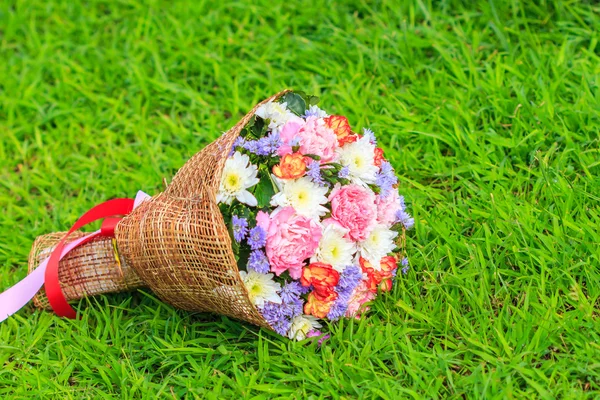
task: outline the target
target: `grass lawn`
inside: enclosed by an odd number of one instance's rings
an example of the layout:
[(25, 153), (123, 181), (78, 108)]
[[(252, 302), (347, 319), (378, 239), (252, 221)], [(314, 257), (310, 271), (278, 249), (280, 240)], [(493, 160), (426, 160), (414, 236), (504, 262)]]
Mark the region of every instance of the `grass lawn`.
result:
[(5, 1), (0, 6), (0, 291), (25, 277), (27, 254), (36, 235), (65, 229), (95, 203), (114, 197), (133, 196), (138, 189), (155, 194), (185, 160), (230, 127), (258, 101), (288, 86), (321, 96), (323, 108), (346, 115), (354, 127), (372, 127), (400, 176), (400, 184), (417, 222), (407, 241), (412, 270), (399, 278), (392, 292), (381, 296), (366, 319), (332, 325), (332, 337), (324, 346), (290, 341), (264, 330), (220, 316), (182, 312), (162, 303), (150, 292), (104, 296), (80, 302), (81, 321), (64, 320), (30, 306), (0, 325), (0, 398), (334, 398), (597, 398), (600, 394), (600, 207), (600, 7), (592, 2), (561, 1), (403, 2), (397, 1), (277, 2), (92, 0), (82, 3), (65, 0)]

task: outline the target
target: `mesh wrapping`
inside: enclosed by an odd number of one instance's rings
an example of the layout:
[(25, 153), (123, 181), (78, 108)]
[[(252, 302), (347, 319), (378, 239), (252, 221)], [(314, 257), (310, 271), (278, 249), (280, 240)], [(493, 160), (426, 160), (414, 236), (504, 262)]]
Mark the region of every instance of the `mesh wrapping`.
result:
[[(113, 293), (132, 290), (143, 286), (142, 282), (137, 275), (115, 252), (111, 238), (97, 238), (85, 245), (73, 249), (59, 264), (59, 282), (67, 300), (78, 300), (85, 296), (90, 296), (107, 293)], [(39, 236), (35, 241), (29, 256), (28, 268), (30, 273), (43, 261), (49, 257), (53, 249), (67, 232), (59, 232)], [(43, 289), (34, 298), (34, 303), (38, 308), (51, 309), (50, 305)], [(78, 231), (70, 235), (67, 241), (68, 243), (86, 235)]]
[[(157, 195), (145, 202), (120, 221), (115, 230), (115, 235), (121, 267), (119, 268), (111, 239), (98, 239), (72, 251), (60, 264), (59, 281), (68, 301), (91, 295), (129, 290), (142, 286), (150, 287), (163, 301), (185, 310), (218, 313), (268, 328), (269, 326), (249, 299), (247, 291), (240, 277), (228, 231), (215, 199), (224, 165), (234, 141), (260, 105), (286, 94), (285, 90), (261, 102), (231, 129), (191, 158), (178, 172), (165, 192)], [(56, 233), (39, 237), (34, 244), (30, 257), (30, 271), (49, 255), (51, 250), (65, 234)], [(43, 293), (35, 297), (35, 305), (48, 309), (48, 301)], [(70, 241), (83, 234), (71, 234)]]

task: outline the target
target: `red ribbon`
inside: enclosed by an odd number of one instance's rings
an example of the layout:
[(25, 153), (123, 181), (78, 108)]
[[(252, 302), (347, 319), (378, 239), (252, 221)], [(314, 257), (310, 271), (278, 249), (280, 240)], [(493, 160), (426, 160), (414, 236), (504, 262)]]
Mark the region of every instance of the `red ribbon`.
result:
[(60, 286), (59, 277), (59, 263), (61, 255), (66, 244), (66, 240), (70, 234), (84, 226), (104, 218), (100, 234), (91, 236), (86, 240), (78, 245), (82, 245), (99, 236), (110, 237), (114, 237), (114, 230), (120, 218), (110, 218), (119, 215), (127, 215), (134, 209), (134, 199), (119, 198), (107, 201), (94, 207), (84, 214), (73, 226), (65, 236), (58, 244), (50, 256), (45, 274), (45, 288), (48, 299), (53, 310), (59, 316), (73, 319), (76, 318), (76, 312), (68, 303)]

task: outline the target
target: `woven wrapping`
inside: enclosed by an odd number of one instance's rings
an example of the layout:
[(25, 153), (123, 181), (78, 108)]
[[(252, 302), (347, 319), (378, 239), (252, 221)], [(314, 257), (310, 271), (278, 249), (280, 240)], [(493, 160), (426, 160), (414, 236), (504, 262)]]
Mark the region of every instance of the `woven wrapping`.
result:
[[(286, 90), (260, 103), (231, 129), (191, 158), (178, 172), (166, 191), (143, 203), (117, 225), (115, 235), (122, 266), (118, 268), (110, 240), (104, 239), (95, 241), (73, 251), (60, 265), (59, 279), (68, 301), (95, 294), (117, 292), (147, 285), (164, 301), (183, 309), (193, 311), (213, 312), (244, 320), (259, 326), (270, 327), (249, 299), (247, 291), (240, 277), (228, 231), (215, 199), (224, 165), (234, 141), (262, 103), (274, 100), (287, 92)], [(62, 234), (52, 234), (37, 238), (30, 256), (30, 270), (49, 254), (50, 248), (60, 240)], [(48, 303), (44, 295), (37, 295), (36, 305), (46, 308)], [(70, 237), (75, 240), (79, 235), (74, 234)]]

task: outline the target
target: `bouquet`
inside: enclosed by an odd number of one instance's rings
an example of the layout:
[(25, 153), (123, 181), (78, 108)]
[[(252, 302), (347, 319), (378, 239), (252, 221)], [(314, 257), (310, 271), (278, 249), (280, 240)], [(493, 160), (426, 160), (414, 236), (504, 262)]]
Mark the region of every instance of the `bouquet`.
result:
[[(96, 208), (82, 218), (69, 233), (44, 235), (36, 240), (30, 258), (30, 273), (45, 267), (46, 295), (38, 292), (34, 300), (39, 307), (58, 309), (71, 316), (66, 302), (90, 295), (149, 287), (164, 301), (186, 310), (215, 312), (244, 320), (297, 340), (320, 335), (324, 321), (334, 321), (346, 317), (359, 318), (379, 293), (391, 290), (399, 267), (405, 274), (409, 267), (404, 251), (405, 233), (414, 223), (398, 190), (398, 180), (371, 130), (353, 131), (346, 117), (328, 114), (317, 106), (318, 98), (300, 92), (284, 91), (260, 103), (234, 127), (189, 160), (176, 175), (165, 191), (153, 197), (141, 195), (127, 204), (124, 211), (108, 213), (102, 228), (97, 234), (85, 235), (78, 230)], [(114, 213), (127, 215), (113, 218)]]

